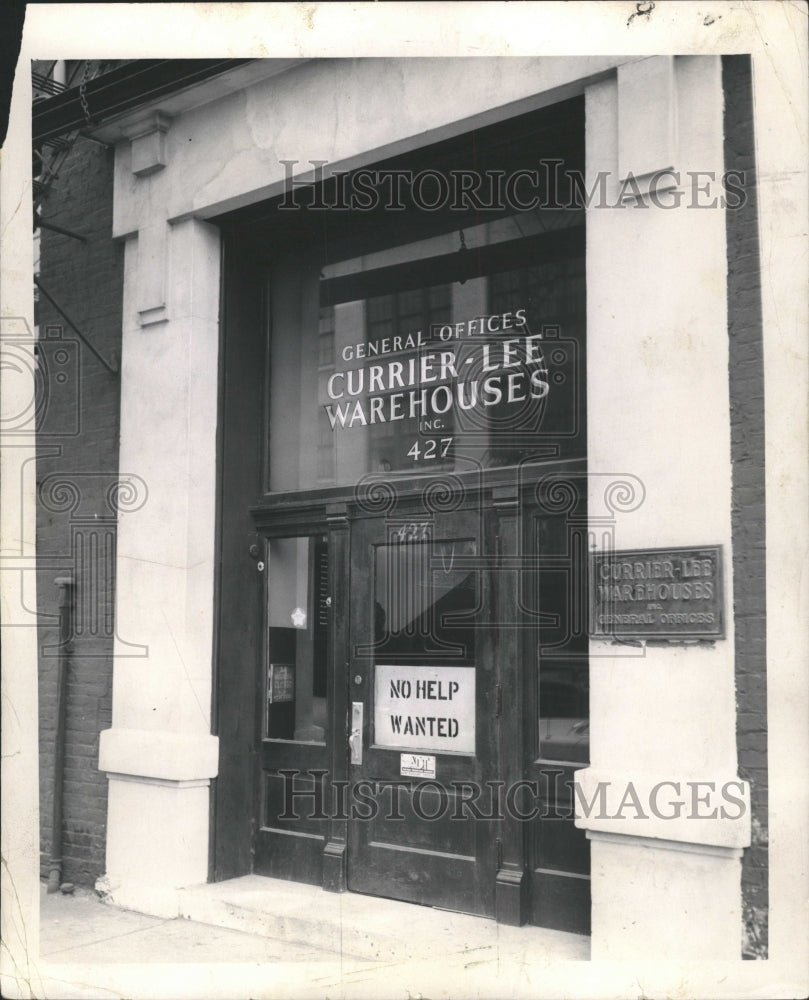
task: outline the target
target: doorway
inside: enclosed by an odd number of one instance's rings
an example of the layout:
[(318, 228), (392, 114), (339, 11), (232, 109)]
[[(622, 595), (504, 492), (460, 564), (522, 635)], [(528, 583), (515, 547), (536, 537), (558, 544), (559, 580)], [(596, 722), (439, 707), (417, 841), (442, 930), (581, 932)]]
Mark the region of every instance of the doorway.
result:
[[(494, 917), (584, 931), (589, 921), (588, 844), (573, 826), (570, 781), (587, 759), (587, 635), (581, 611), (586, 582), (585, 245), (582, 213), (539, 212), (474, 219), (434, 215), (392, 227), (390, 217), (329, 224), (329, 241), (321, 240), (307, 215), (292, 236), (288, 217), (258, 223), (235, 217), (225, 225), (220, 526), (222, 565), (218, 584), (217, 723), (222, 751), (214, 804), (212, 878), (255, 873)], [(501, 122), (490, 149), (513, 159), (535, 144), (544, 110), (516, 124), (505, 155)], [(542, 492), (556, 476), (573, 499), (565, 507)], [(483, 129), (474, 138), (477, 153), (487, 146)], [(437, 158), (458, 156), (458, 139)]]

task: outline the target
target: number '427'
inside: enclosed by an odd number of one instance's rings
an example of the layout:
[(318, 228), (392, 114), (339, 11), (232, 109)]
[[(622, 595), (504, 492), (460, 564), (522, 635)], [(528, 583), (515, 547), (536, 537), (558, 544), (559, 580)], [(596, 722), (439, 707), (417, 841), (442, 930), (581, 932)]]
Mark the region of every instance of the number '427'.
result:
[(444, 437), (439, 439), (429, 439), (422, 441), (416, 440), (406, 454), (417, 462), (437, 459), (446, 457), (453, 440), (453, 437)]

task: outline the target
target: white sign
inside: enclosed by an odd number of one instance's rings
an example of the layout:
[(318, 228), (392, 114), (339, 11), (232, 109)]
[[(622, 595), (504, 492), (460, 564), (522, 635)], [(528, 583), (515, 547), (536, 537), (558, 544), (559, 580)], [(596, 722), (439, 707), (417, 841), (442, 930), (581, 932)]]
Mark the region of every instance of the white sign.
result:
[(400, 772), (401, 776), (408, 776), (434, 779), (436, 776), (436, 760), (435, 756), (429, 755), (423, 755), (408, 753), (402, 753), (400, 756)]
[(475, 754), (475, 669), (471, 667), (407, 666), (377, 665), (375, 669), (374, 698), (374, 743), (378, 746), (407, 749)]

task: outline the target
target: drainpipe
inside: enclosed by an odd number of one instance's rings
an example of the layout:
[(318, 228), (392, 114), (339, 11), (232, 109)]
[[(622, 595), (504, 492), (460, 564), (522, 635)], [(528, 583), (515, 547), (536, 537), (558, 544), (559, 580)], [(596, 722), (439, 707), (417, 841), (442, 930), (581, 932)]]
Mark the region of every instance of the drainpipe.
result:
[(59, 651), (57, 669), (56, 714), (56, 726), (54, 756), (53, 801), (50, 868), (47, 889), (48, 895), (59, 891), (62, 878), (62, 832), (64, 764), (66, 729), (68, 646), (70, 640), (73, 585), (73, 577), (56, 577), (55, 583), (59, 589), (58, 607), (59, 611)]

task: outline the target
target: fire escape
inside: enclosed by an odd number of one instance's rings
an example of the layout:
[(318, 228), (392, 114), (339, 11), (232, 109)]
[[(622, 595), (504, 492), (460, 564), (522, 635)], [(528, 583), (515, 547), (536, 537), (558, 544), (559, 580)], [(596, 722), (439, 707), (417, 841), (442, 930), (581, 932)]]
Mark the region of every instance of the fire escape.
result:
[[(85, 118), (84, 128), (94, 125), (87, 101), (86, 86), (92, 80), (121, 65), (122, 61), (79, 61), (72, 63), (52, 61), (45, 63), (36, 63), (32, 74), (34, 113), (41, 102), (76, 87)], [(42, 219), (41, 208), (44, 200), (59, 174), (76, 141), (85, 129), (81, 127), (73, 127), (60, 134), (51, 134), (39, 139), (35, 136), (32, 151), (34, 222), (35, 229), (40, 226), (80, 240), (84, 239), (81, 235), (66, 231)]]
[[(191, 59), (74, 61), (35, 61), (33, 68), (32, 159), (34, 230), (49, 230), (81, 242), (87, 242), (84, 234), (65, 229), (43, 215), (49, 192), (56, 183), (78, 139), (99, 143), (94, 130), (124, 113), (149, 102), (158, 101), (236, 70), (256, 60), (250, 59)], [(44, 295), (106, 369), (117, 375), (118, 369), (101, 356), (89, 340), (42, 285), (39, 275), (34, 274), (35, 292)]]
[[(94, 125), (87, 100), (86, 87), (89, 82), (121, 65), (122, 61), (50, 61), (35, 62), (32, 73), (33, 107), (34, 116), (44, 102), (76, 88), (85, 120), (82, 126), (73, 126), (62, 131), (38, 137), (35, 130), (32, 147), (33, 230), (46, 229), (83, 243), (87, 240), (82, 234), (65, 228), (42, 216), (49, 194), (79, 137), (95, 142), (100, 141), (84, 133), (87, 127)], [(46, 298), (107, 370), (113, 374), (117, 374), (117, 367), (101, 355), (76, 324), (42, 284), (37, 263), (33, 279), (36, 305), (40, 294)]]

